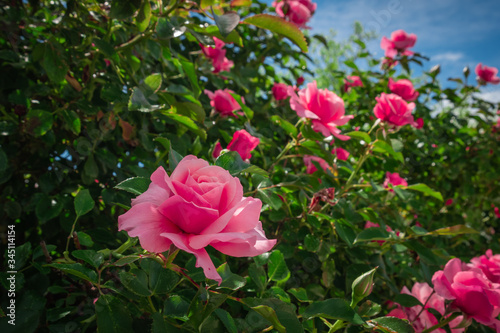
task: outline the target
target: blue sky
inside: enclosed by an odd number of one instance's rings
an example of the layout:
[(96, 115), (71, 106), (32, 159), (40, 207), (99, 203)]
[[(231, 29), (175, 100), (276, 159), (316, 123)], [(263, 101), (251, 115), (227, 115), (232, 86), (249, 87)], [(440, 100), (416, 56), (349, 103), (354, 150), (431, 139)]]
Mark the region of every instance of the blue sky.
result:
[[(318, 4), (317, 10), (309, 24), (312, 28), (311, 34), (319, 33), (328, 36), (330, 29), (337, 31), (337, 40), (345, 40), (353, 31), (353, 21), (360, 21), (366, 29), (373, 30), (379, 35), (377, 39), (367, 45), (371, 53), (378, 57), (383, 57), (383, 51), (380, 47), (380, 39), (384, 36), (390, 37), (392, 31), (400, 29), (417, 34), (417, 43), (412, 49), (432, 59), (424, 64), (425, 71), (437, 64), (441, 65), (440, 81), (444, 83), (448, 77), (462, 77), (462, 71), (465, 66), (471, 67), (471, 75), (469, 79), (475, 80), (474, 68), (480, 61), (484, 65), (500, 68), (500, 0), (482, 0), (476, 1), (462, 0), (312, 0)], [(500, 102), (500, 85), (489, 85), (480, 89), (489, 99)]]

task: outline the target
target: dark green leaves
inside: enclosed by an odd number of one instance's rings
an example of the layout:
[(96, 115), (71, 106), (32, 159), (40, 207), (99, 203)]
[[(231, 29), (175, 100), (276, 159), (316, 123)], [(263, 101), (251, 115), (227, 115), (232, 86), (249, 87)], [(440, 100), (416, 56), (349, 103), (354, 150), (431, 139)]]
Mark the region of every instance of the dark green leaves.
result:
[(425, 195), (433, 197), (441, 201), (443, 201), (443, 197), (442, 197), (441, 193), (438, 192), (432, 189), (425, 184), (414, 184), (404, 188), (407, 189), (408, 189), (421, 192), (422, 193)]
[(288, 38), (300, 48), (304, 52), (308, 52), (308, 48), (303, 34), (295, 24), (288, 22), (282, 18), (276, 16), (265, 14), (258, 14), (253, 16), (249, 17), (243, 21), (243, 23), (250, 24), (254, 25), (260, 28), (266, 29), (271, 31), (282, 35)]
[(70, 274), (77, 277), (88, 281), (93, 283), (97, 283), (97, 276), (96, 272), (85, 267), (78, 263), (71, 264), (53, 263), (46, 266), (55, 268), (65, 273)]
[(274, 250), (271, 254), (269, 258), (268, 265), (268, 276), (270, 281), (284, 281), (288, 280), (290, 276), (290, 272), (285, 262), (283, 255), (279, 250)]
[[(142, 0), (129, 0), (125, 1), (119, 0), (113, 0), (111, 4), (111, 9), (109, 13), (110, 17), (120, 20), (128, 18), (134, 15), (135, 12), (140, 8)], [(143, 0), (146, 1), (148, 0)]]
[(138, 30), (142, 32), (146, 30), (149, 25), (150, 20), (151, 16), (151, 7), (149, 1), (150, 0), (144, 0), (135, 19), (136, 21), (137, 26)]
[(26, 131), (36, 137), (45, 135), (52, 127), (53, 123), (53, 117), (51, 113), (43, 110), (32, 109), (26, 116), (27, 121), (26, 124)]
[(375, 325), (375, 327), (385, 332), (389, 332), (390, 333), (394, 332), (403, 333), (414, 333), (415, 331), (408, 321), (401, 319), (393, 317), (381, 317), (369, 321), (369, 323)]
[(80, 191), (77, 195), (74, 200), (74, 206), (76, 214), (78, 217), (82, 216), (86, 214), (92, 210), (95, 204), (95, 203), (91, 196), (88, 189), (85, 189)]
[(309, 307), (307, 307), (303, 314), (303, 318), (309, 319), (315, 317), (321, 317), (329, 319), (334, 319), (347, 321), (356, 324), (363, 324), (364, 321), (361, 318), (349, 305), (345, 300), (341, 299), (329, 299), (324, 301), (312, 303)]
[(149, 185), (152, 182), (148, 179), (143, 177), (135, 177), (124, 180), (114, 187), (121, 190), (124, 190), (133, 194), (139, 195), (143, 193), (148, 189)]
[(215, 164), (229, 171), (232, 175), (236, 175), (243, 172), (254, 173), (262, 175), (267, 177), (267, 172), (257, 167), (243, 161), (238, 153), (233, 151), (229, 151), (219, 156), (216, 161)]
[(64, 49), (54, 38), (44, 44), (43, 52), (43, 56), (41, 62), (42, 67), (44, 68), (50, 80), (55, 83), (59, 83), (64, 79), (69, 68), (65, 60)]
[(99, 332), (114, 333), (133, 333), (132, 324), (132, 319), (130, 314), (121, 300), (109, 294), (101, 295), (95, 304), (97, 321), (97, 325)]

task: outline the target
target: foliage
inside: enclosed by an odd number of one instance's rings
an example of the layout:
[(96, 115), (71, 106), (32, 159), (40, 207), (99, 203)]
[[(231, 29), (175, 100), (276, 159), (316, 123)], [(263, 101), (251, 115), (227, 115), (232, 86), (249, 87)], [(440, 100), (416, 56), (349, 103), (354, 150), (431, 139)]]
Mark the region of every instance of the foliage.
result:
[[(274, 15), (274, 10), (260, 1), (99, 1), (42, 1), (15, 1), (2, 7), (3, 27), (0, 37), (0, 210), (3, 234), (15, 224), (15, 273), (16, 326), (9, 325), (7, 299), (2, 297), (0, 325), (1, 332), (261, 332), (335, 332), (414, 332), (408, 321), (385, 316), (390, 310), (386, 301), (417, 302), (399, 295), (401, 288), (419, 281), (431, 284), (432, 277), (452, 256), (467, 260), (490, 249), (499, 254), (499, 219), (492, 208), (500, 205), (499, 174), (499, 134), (494, 124), (498, 106), (480, 99), (467, 70), (455, 88), (443, 88), (438, 79), (438, 69), (432, 69), (420, 83), (414, 118), (424, 118), (424, 127), (418, 130), (408, 125), (395, 129), (374, 119), (375, 97), (388, 90), (388, 78), (410, 78), (410, 68), (426, 60), (419, 54), (401, 58), (394, 69), (379, 69), (380, 62), (367, 51), (364, 38), (371, 36), (358, 31), (343, 63), (327, 64), (324, 76), (310, 70), (306, 43), (326, 41), (323, 36), (307, 37), (297, 28)], [(258, 197), (263, 203), (260, 219), (268, 237), (279, 240), (273, 251), (253, 258), (235, 258), (207, 249), (223, 280), (221, 285), (205, 278), (192, 255), (175, 249), (160, 254), (144, 252), (137, 240), (117, 230), (117, 217), (130, 208), (131, 200), (149, 187), (151, 173), (160, 166), (171, 172), (183, 156), (191, 154), (225, 168), (240, 179), (246, 196)], [(344, 100), (346, 115), (355, 115), (341, 130), (352, 138), (347, 141), (323, 137), (291, 109), (288, 100), (274, 101), (270, 90), (277, 81), (293, 86), (299, 77), (307, 74), (317, 77), (320, 88), (329, 88)], [(235, 131), (243, 129), (261, 141), (248, 162), (235, 153), (225, 153), (215, 160), (212, 154), (217, 140), (226, 148)], [(242, 110), (233, 117), (222, 117), (214, 111), (204, 90), (212, 91), (229, 88)], [(213, 73), (210, 59), (204, 56), (199, 45), (214, 45), (214, 36), (225, 42), (226, 57), (235, 63), (229, 72)], [(374, 290), (351, 302), (352, 282), (369, 271)], [(310, 174), (306, 173), (304, 155), (320, 156), (330, 166)], [(397, 172), (408, 181), (408, 186), (383, 187), (386, 172)], [(346, 75), (360, 76), (364, 86), (343, 90)], [(330, 152), (335, 146), (344, 148), (352, 155), (344, 162)], [(8, 274), (2, 271), (2, 286), (9, 291)], [(471, 331), (488, 331), (488, 327), (474, 323)], [(358, 67), (360, 59), (368, 61), (369, 69)], [(364, 229), (367, 220), (381, 226)]]

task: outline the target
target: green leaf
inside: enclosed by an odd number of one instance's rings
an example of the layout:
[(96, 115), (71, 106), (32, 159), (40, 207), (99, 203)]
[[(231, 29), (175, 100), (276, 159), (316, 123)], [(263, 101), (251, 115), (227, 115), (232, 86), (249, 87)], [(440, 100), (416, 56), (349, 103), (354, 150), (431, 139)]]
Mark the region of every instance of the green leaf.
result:
[(87, 233), (80, 231), (78, 231), (77, 234), (78, 239), (81, 245), (88, 247), (90, 247), (94, 245), (94, 243), (92, 240), (91, 235), (90, 237)]
[(257, 306), (251, 307), (252, 309), (258, 313), (263, 317), (269, 321), (278, 332), (283, 333), (287, 333), (286, 328), (282, 325), (277, 316), (275, 311), (271, 307), (264, 305), (259, 305)]
[(313, 303), (304, 310), (303, 317), (306, 319), (308, 319), (316, 317), (320, 317), (328, 319), (344, 320), (350, 322), (354, 324), (360, 325), (364, 323), (362, 319), (349, 305), (345, 300), (341, 299), (329, 299), (327, 300)]
[(249, 275), (250, 277), (257, 287), (258, 291), (264, 291), (265, 288), (267, 284), (266, 283), (266, 273), (263, 267), (262, 266), (258, 266), (254, 263), (252, 263), (249, 267)]
[(356, 239), (356, 234), (354, 230), (349, 226), (339, 222), (335, 222), (335, 229), (342, 240), (347, 243), (347, 244), (350, 248), (354, 243)]
[(197, 121), (201, 123), (205, 120), (205, 110), (200, 106), (194, 103), (190, 102), (177, 102), (172, 105), (176, 108), (177, 112), (181, 114)]
[(297, 129), (294, 125), (278, 116), (279, 115), (275, 115), (271, 117), (271, 121), (281, 127), (287, 134), (293, 136), (291, 137), (296, 137), (298, 133)]
[(152, 292), (148, 288), (148, 277), (146, 273), (142, 270), (136, 268), (132, 268), (129, 273), (123, 271), (118, 274), (122, 283), (126, 288), (135, 294), (146, 297), (152, 295)]
[[(162, 314), (160, 312), (156, 312), (151, 315), (151, 316), (153, 320), (151, 331), (151, 333), (178, 333), (182, 332), (181, 330), (176, 327), (172, 325), (166, 320), (164, 319)], [(168, 316), (169, 312), (165, 314)]]
[(221, 321), (227, 330), (227, 332), (234, 333), (238, 333), (238, 330), (236, 324), (234, 320), (228, 312), (222, 309), (219, 308), (214, 311), (217, 316)]
[(190, 118), (181, 114), (177, 113), (177, 111), (175, 107), (170, 108), (172, 109), (166, 110), (162, 110), (162, 114), (185, 126), (194, 133), (198, 135), (204, 140), (205, 140), (207, 136), (206, 132), (202, 129)]
[(424, 305), (418, 300), (418, 299), (411, 295), (402, 293), (397, 295), (394, 299), (394, 302), (399, 304), (404, 307), (422, 306)]
[(137, 27), (140, 32), (144, 32), (147, 28), (149, 25), (150, 20), (151, 16), (151, 9), (150, 5), (149, 0), (143, 0), (143, 2), (135, 19)]
[(479, 233), (479, 231), (475, 229), (473, 229), (464, 225), (456, 225), (454, 226), (437, 229), (428, 233), (428, 235), (452, 235), (452, 236), (456, 235), (465, 234), (475, 234)]
[(36, 206), (35, 211), (36, 216), (39, 220), (42, 223), (46, 222), (58, 216), (61, 212), (64, 206), (57, 198), (51, 198), (43, 194), (40, 198)]
[(137, 255), (129, 255), (131, 256), (126, 256), (122, 257), (115, 262), (113, 264), (116, 266), (124, 266), (136, 261), (140, 259), (141, 257)]
[(78, 115), (74, 111), (70, 110), (63, 110), (62, 114), (67, 126), (71, 129), (72, 132), (76, 134), (80, 134), (81, 130), (81, 121)]
[(106, 295), (101, 295), (95, 304), (97, 327), (98, 331), (104, 333), (133, 333), (132, 318), (123, 301), (116, 298), (110, 294), (104, 294)]
[(358, 131), (352, 131), (354, 132), (345, 133), (345, 135), (349, 136), (349, 137), (357, 139), (362, 140), (367, 143), (371, 143), (371, 139), (369, 135), (367, 133)]
[(288, 38), (298, 46), (303, 52), (307, 52), (308, 50), (307, 44), (304, 35), (296, 25), (281, 18), (280, 17), (267, 14), (256, 14), (258, 15), (251, 16), (245, 19), (242, 23), (250, 24), (254, 25), (260, 28), (267, 29), (271, 31), (282, 35)]
[(282, 207), (283, 203), (281, 199), (277, 194), (270, 190), (258, 190), (257, 192), (257, 196), (265, 203), (271, 206), (273, 210), (278, 210)]
[(390, 239), (390, 233), (380, 227), (371, 227), (373, 228), (369, 228), (365, 229), (358, 234), (354, 242), (354, 244), (361, 242), (367, 241), (378, 240), (386, 240)]
[(26, 121), (25, 125), (26, 131), (36, 137), (45, 135), (52, 127), (53, 123), (53, 117), (51, 113), (46, 111), (33, 109), (35, 110), (30, 110), (26, 116)]
[(163, 268), (161, 264), (156, 261), (152, 259), (145, 259), (141, 261), (141, 267), (148, 273), (149, 277), (149, 286), (151, 291), (155, 294), (165, 294), (172, 290), (176, 285), (179, 280), (179, 276), (173, 271), (167, 268)]
[(374, 327), (382, 330), (386, 332), (409, 333), (414, 333), (415, 331), (408, 321), (394, 317), (382, 317), (371, 320), (367, 322), (376, 326)]
[(121, 60), (120, 59), (113, 46), (109, 43), (99, 38), (93, 38), (93, 42), (98, 50), (100, 52), (110, 59), (117, 63)]
[[(142, 0), (129, 0), (125, 1), (121, 0), (113, 0), (111, 4), (111, 8), (109, 14), (110, 17), (115, 19), (122, 20), (133, 16), (136, 11), (140, 8)], [(149, 0), (144, 0), (147, 1)]]
[(65, 60), (64, 50), (60, 44), (52, 37), (49, 41), (44, 44), (44, 50), (41, 65), (45, 70), (50, 80), (55, 83), (59, 83), (64, 79), (69, 68)]
[(274, 250), (269, 257), (268, 266), (268, 276), (270, 281), (278, 281), (283, 282), (289, 279), (290, 275), (290, 272), (287, 266), (282, 253), (278, 250)]
[(149, 188), (149, 184), (151, 183), (150, 179), (149, 179), (142, 177), (135, 177), (124, 180), (114, 187), (118, 189), (126, 191), (136, 195), (139, 195), (143, 193)]
[(174, 16), (170, 20), (162, 16), (158, 21), (156, 29), (157, 35), (159, 39), (165, 39), (176, 38), (184, 34), (187, 28), (184, 26), (184, 22), (180, 22)]
[(52, 263), (44, 266), (55, 268), (64, 272), (65, 273), (73, 275), (93, 283), (97, 283), (97, 276), (96, 272), (87, 268), (83, 266), (79, 263), (69, 264), (56, 263)]
[(90, 194), (88, 189), (84, 189), (80, 191), (79, 191), (77, 195), (74, 200), (74, 205), (75, 211), (77, 216), (80, 217), (86, 214), (91, 211), (94, 207), (95, 203)]
[(402, 153), (398, 152), (395, 152), (393, 148), (386, 142), (381, 140), (376, 140), (373, 145), (374, 146), (373, 151), (376, 152), (386, 153), (402, 163), (404, 163), (404, 159)]
[(172, 148), (171, 148), (169, 152), (169, 170), (172, 171), (175, 169), (178, 164), (183, 158), (183, 156), (178, 153)]
[(240, 17), (236, 12), (232, 11), (227, 12), (220, 16), (216, 15), (212, 9), (212, 13), (214, 17), (215, 22), (222, 36), (224, 37), (228, 36), (231, 31), (233, 31), (238, 24), (240, 20)]
[(196, 71), (193, 62), (186, 60), (188, 59), (181, 58), (180, 61), (181, 65), (184, 72), (187, 76), (190, 82), (195, 98), (199, 97), (201, 93), (201, 90), (198, 82), (199, 80), (196, 74)]
[(307, 291), (303, 288), (293, 288), (287, 291), (294, 296), (301, 302), (312, 302), (309, 298), (307, 294)]
[(231, 175), (236, 175), (242, 172), (250, 167), (250, 164), (243, 161), (238, 153), (233, 151), (229, 151), (219, 156), (215, 162), (215, 165), (219, 166), (230, 172)]
[(140, 84), (141, 90), (143, 91), (145, 96), (148, 97), (156, 93), (161, 87), (162, 82), (162, 78), (161, 74), (157, 73), (147, 76)]
[(167, 317), (183, 320), (187, 320), (188, 318), (189, 303), (180, 296), (176, 295), (171, 295), (164, 301), (164, 312)]
[(15, 265), (14, 269), (7, 269), (10, 270), (14, 270), (16, 271), (24, 267), (27, 262), (28, 262), (31, 251), (31, 242), (27, 242), (15, 248)]
[(417, 191), (418, 191), (425, 194), (426, 195), (431, 196), (441, 201), (443, 201), (443, 198), (440, 192), (438, 192), (432, 189), (425, 184), (415, 184), (403, 188), (412, 190)]
[(223, 280), (219, 288), (225, 288), (233, 290), (237, 290), (241, 288), (246, 285), (246, 280), (245, 278), (231, 272), (231, 271), (228, 264), (224, 263), (217, 268), (217, 271)]
[(97, 268), (103, 263), (104, 259), (103, 254), (95, 251), (93, 250), (76, 250), (72, 252), (73, 257), (83, 260), (94, 267)]

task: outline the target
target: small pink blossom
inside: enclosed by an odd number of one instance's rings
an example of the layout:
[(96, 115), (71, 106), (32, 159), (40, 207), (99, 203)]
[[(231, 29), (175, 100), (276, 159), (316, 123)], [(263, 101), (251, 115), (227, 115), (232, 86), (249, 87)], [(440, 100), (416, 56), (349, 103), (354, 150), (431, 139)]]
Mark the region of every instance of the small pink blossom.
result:
[(383, 184), (384, 187), (393, 193), (393, 189), (390, 189), (388, 185), (391, 184), (393, 187), (401, 185), (404, 186), (408, 186), (408, 184), (406, 180), (400, 177), (399, 173), (394, 173), (386, 172), (386, 178)]
[(500, 283), (500, 254), (493, 255), (492, 250), (488, 249), (485, 254), (475, 258), (471, 259), (469, 266), (472, 267), (479, 268), (491, 282), (496, 283)]
[(349, 140), (350, 137), (340, 134), (342, 132), (337, 127), (345, 124), (355, 116), (350, 115), (345, 116), (344, 101), (334, 93), (326, 89), (318, 89), (316, 81), (308, 84), (306, 88), (299, 90), (298, 97), (292, 86), (288, 88), (288, 92), (291, 96), (290, 103), (291, 108), (296, 111), (298, 116), (311, 119), (312, 121), (312, 127), (315, 132), (320, 132), (326, 137), (333, 135), (341, 140)]
[(339, 147), (338, 148), (334, 148), (331, 153), (337, 156), (337, 159), (345, 161), (349, 158), (350, 153), (344, 149)]
[(118, 229), (127, 231), (130, 237), (139, 237), (140, 244), (146, 251), (160, 253), (169, 250), (172, 244), (179, 249), (192, 254), (196, 257), (196, 267), (202, 267), (206, 277), (221, 283), (222, 280), (205, 248), (209, 245), (227, 255), (237, 257), (252, 257), (267, 252), (275, 245), (276, 240), (267, 240), (259, 220), (262, 203), (259, 199), (243, 196), (243, 188), (238, 178), (231, 176), (229, 172), (220, 167), (210, 165), (204, 160), (189, 155), (182, 159), (170, 176), (160, 166), (151, 176), (151, 182), (147, 191), (132, 200), (132, 208), (118, 218)]
[(240, 130), (235, 132), (231, 141), (226, 148), (229, 150), (238, 152), (243, 160), (249, 160), (251, 157), (251, 151), (255, 149), (259, 143), (260, 139), (252, 136), (245, 130)]
[(306, 173), (311, 174), (312, 174), (317, 171), (317, 169), (315, 165), (314, 165), (312, 161), (314, 161), (318, 163), (325, 172), (330, 168), (329, 164), (323, 159), (316, 156), (306, 155), (303, 157), (304, 163), (306, 166)]
[(223, 149), (220, 143), (221, 142), (217, 142), (214, 148), (212, 153), (212, 157), (215, 159), (219, 157), (220, 154)]
[(497, 207), (495, 207), (494, 210), (494, 212), (497, 218), (500, 218), (500, 209)]
[(403, 30), (399, 29), (391, 33), (391, 40), (384, 36), (381, 41), (380, 47), (385, 51), (385, 57), (394, 58), (399, 52), (399, 54), (408, 56), (413, 54), (413, 52), (407, 49), (414, 46), (416, 42), (417, 38), (415, 34), (408, 34)]
[(305, 80), (301, 75), (297, 80), (297, 86), (299, 86), (303, 84)]
[[(415, 283), (412, 288), (411, 292), (406, 286), (402, 289), (401, 294), (405, 294), (413, 296), (423, 304), (425, 304), (424, 309), (419, 305), (411, 307), (405, 307), (399, 306), (387, 315), (390, 316), (409, 320), (417, 333), (419, 333), (439, 323), (438, 320), (428, 309), (434, 309), (442, 315), (445, 313), (445, 303), (444, 298), (436, 294), (433, 294), (433, 289), (426, 283)], [(452, 328), (458, 325), (464, 319), (461, 315), (450, 322), (449, 326)], [(463, 329), (451, 329), (451, 333), (461, 333), (466, 329), (462, 328)], [(446, 331), (441, 328), (432, 332), (445, 333)]]
[(424, 122), (423, 118), (418, 118), (415, 122), (410, 125), (416, 128), (416, 129), (420, 129), (423, 128), (424, 124)]
[(275, 9), (278, 16), (282, 17), (293, 23), (300, 28), (307, 28), (306, 24), (312, 16), (316, 9), (317, 5), (310, 0), (284, 0), (280, 1), (274, 1), (272, 5)]
[(288, 85), (287, 85), (284, 83), (274, 83), (274, 84), (272, 88), (272, 93), (275, 99), (277, 100), (281, 100), (285, 99), (289, 96), (288, 91)]
[(221, 40), (214, 36), (213, 38), (215, 45), (214, 47), (210, 46), (205, 46), (200, 44), (203, 54), (212, 61), (212, 65), (214, 68), (212, 73), (218, 73), (222, 71), (228, 72), (234, 65), (234, 63), (226, 58), (226, 50), (224, 49), (225, 43)]
[(483, 65), (480, 63), (476, 66), (475, 70), (476, 76), (477, 74), (477, 79), (480, 84), (484, 84), (488, 83), (495, 84), (495, 85), (500, 83), (500, 79), (497, 75), (498, 71), (498, 69), (494, 67), (490, 67)]
[(453, 204), (453, 199), (449, 198), (451, 199), (447, 199), (445, 203), (445, 206), (449, 206)]
[(379, 97), (376, 97), (377, 104), (374, 108), (374, 113), (376, 117), (390, 124), (397, 126), (403, 126), (407, 124), (414, 124), (414, 119), (412, 115), (412, 112), (415, 107), (415, 103), (408, 103), (398, 95), (382, 93)]
[(406, 79), (401, 79), (397, 81), (395, 81), (391, 78), (389, 78), (389, 82), (388, 85), (391, 92), (399, 96), (408, 102), (415, 101), (419, 95), (419, 92), (415, 90), (411, 81)]
[[(229, 89), (225, 89), (223, 90), (216, 90), (214, 93), (208, 90), (204, 90), (204, 92), (211, 100), (210, 104), (214, 109), (217, 112), (221, 114), (221, 116), (229, 116), (236, 117), (233, 111), (237, 111), (241, 109), (241, 107), (231, 94), (233, 91)], [(242, 100), (244, 102), (243, 97)]]
[(363, 83), (360, 77), (358, 76), (347, 76), (345, 80), (344, 78), (344, 92), (346, 92), (350, 91), (350, 88), (353, 87), (362, 87), (363, 85)]

